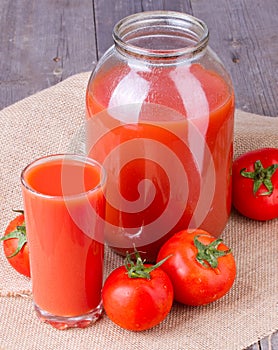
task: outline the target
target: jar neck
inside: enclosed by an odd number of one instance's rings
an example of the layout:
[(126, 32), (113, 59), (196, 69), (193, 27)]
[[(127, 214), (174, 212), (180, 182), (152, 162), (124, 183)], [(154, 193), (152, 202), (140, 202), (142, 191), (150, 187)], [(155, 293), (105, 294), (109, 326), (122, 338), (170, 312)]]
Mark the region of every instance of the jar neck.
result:
[(123, 19), (115, 25), (113, 33), (113, 39), (117, 50), (127, 55), (132, 55), (139, 59), (156, 60), (175, 60), (180, 58), (185, 59), (192, 59), (198, 55), (202, 54), (205, 50), (208, 44), (209, 36), (207, 25), (202, 21), (192, 16), (183, 13), (168, 11), (152, 11), (134, 14)]

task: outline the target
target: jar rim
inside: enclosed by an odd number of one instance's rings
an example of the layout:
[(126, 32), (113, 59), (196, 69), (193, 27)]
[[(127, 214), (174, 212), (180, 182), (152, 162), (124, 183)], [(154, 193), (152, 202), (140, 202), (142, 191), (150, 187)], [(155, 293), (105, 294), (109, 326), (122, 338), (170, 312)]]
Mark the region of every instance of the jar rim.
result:
[[(113, 39), (116, 47), (125, 52), (141, 56), (152, 58), (176, 58), (182, 56), (187, 56), (192, 57), (204, 50), (208, 43), (209, 37), (209, 31), (205, 22), (189, 14), (173, 11), (147, 11), (145, 12), (136, 13), (122, 19), (115, 24), (113, 31)], [(157, 27), (165, 29), (177, 36), (187, 36), (191, 38), (191, 43), (181, 47), (168, 49), (166, 48), (159, 49), (151, 48), (146, 48), (129, 42), (130, 38), (142, 35), (147, 28), (157, 28)]]

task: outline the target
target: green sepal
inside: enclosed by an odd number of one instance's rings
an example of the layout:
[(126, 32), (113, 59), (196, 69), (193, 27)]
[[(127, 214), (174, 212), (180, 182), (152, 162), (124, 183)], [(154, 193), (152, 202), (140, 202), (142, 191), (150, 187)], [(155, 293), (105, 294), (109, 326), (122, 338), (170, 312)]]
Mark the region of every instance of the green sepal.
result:
[(4, 236), (0, 238), (0, 241), (4, 241), (10, 239), (17, 238), (18, 240), (18, 244), (16, 249), (11, 255), (7, 256), (7, 258), (11, 258), (18, 254), (25, 244), (27, 243), (26, 228), (25, 224), (23, 225), (17, 226), (17, 229)]
[(223, 242), (223, 240), (219, 238), (206, 245), (199, 241), (198, 238), (203, 235), (198, 235), (194, 237), (194, 244), (198, 251), (196, 256), (196, 260), (203, 266), (207, 268), (217, 268), (218, 266), (218, 258), (227, 255), (227, 254), (231, 253), (231, 249), (225, 250), (218, 250), (218, 248), (219, 244)]
[(278, 164), (273, 164), (270, 166), (266, 168), (264, 168), (260, 160), (257, 160), (254, 164), (254, 171), (252, 172), (248, 172), (247, 173), (246, 168), (241, 169), (240, 174), (244, 177), (249, 178), (254, 180), (253, 187), (253, 193), (255, 196), (257, 192), (261, 186), (262, 184), (266, 187), (268, 191), (258, 194), (262, 196), (271, 195), (273, 191), (273, 185), (271, 179), (272, 176), (278, 167)]
[[(148, 267), (144, 266), (145, 260), (143, 261), (140, 255), (140, 254), (134, 246), (134, 252), (132, 253), (127, 253), (124, 263), (125, 267), (126, 267), (129, 278), (138, 278), (151, 279), (151, 272), (162, 265), (170, 256), (167, 257), (157, 263)], [(132, 256), (135, 256), (135, 262), (133, 261)]]

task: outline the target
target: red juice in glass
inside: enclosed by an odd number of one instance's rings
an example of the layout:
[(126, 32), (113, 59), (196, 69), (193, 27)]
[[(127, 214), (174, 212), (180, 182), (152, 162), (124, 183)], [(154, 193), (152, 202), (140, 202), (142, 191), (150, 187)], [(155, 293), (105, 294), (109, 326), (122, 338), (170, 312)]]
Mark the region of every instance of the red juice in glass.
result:
[(103, 221), (105, 209), (105, 200), (104, 196), (105, 176), (103, 168), (95, 161), (74, 155), (54, 155), (41, 158), (28, 165), (21, 174), (27, 237), (30, 251), (31, 273), (33, 296), (36, 312), (41, 319), (60, 329), (71, 327), (84, 327), (95, 321), (100, 317), (102, 309), (101, 302), (101, 294), (103, 270), (103, 256), (104, 252), (103, 239)]
[(128, 250), (133, 250), (133, 244), (146, 254), (142, 256), (149, 261), (155, 261), (159, 248), (171, 235), (180, 230), (201, 228), (216, 236), (221, 234), (229, 217), (231, 205), (231, 170), (233, 151), (234, 95), (232, 84), (229, 75), (215, 53), (208, 46), (208, 29), (205, 23), (196, 18), (183, 13), (163, 11), (153, 11), (131, 15), (121, 20), (115, 26), (113, 32), (114, 45), (104, 54), (92, 74), (87, 87), (86, 100), (87, 113), (86, 136), (87, 151), (89, 156), (96, 159), (105, 166), (107, 173), (107, 203), (105, 231), (105, 238), (110, 247), (123, 254)]
[[(120, 67), (115, 67), (102, 76), (97, 77), (89, 88), (87, 94), (87, 117), (91, 116), (87, 123), (87, 142), (90, 156), (105, 164), (108, 175), (106, 223), (105, 235), (107, 243), (121, 254), (132, 247), (134, 242), (143, 251), (147, 251), (147, 259), (153, 262), (162, 243), (174, 233), (182, 229), (200, 227), (217, 236), (223, 231), (229, 217), (231, 205), (231, 165), (233, 150), (233, 126), (234, 98), (225, 82), (221, 77), (197, 64), (190, 67), (190, 74), (200, 81), (207, 104), (208, 111), (203, 115), (195, 109), (201, 107), (197, 104), (191, 106), (190, 113), (198, 116), (191, 118), (180, 99), (176, 84), (172, 81), (171, 94), (167, 93), (171, 81), (164, 83), (171, 74), (169, 70), (160, 73), (160, 80), (157, 72), (147, 74), (150, 85), (155, 81), (155, 87), (160, 93), (153, 93), (151, 87), (142, 103), (109, 108), (112, 93), (111, 88), (117, 80), (123, 80), (122, 74), (129, 75)], [(138, 120), (125, 123), (120, 119), (127, 115), (126, 120), (131, 120), (135, 110), (139, 110)], [(178, 187), (171, 193), (171, 186)], [(184, 75), (189, 73), (186, 67)], [(130, 206), (124, 205), (127, 200)], [(164, 96), (160, 101), (158, 96)], [(218, 99), (213, 98), (217, 93)], [(181, 67), (179, 74), (183, 74)]]

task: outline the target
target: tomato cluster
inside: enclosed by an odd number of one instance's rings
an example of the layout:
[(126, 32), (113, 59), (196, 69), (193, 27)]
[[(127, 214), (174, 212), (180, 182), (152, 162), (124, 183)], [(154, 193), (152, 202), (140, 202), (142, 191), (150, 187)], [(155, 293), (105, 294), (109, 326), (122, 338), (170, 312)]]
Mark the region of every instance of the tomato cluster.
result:
[[(173, 300), (186, 305), (202, 305), (210, 303), (224, 296), (232, 286), (236, 275), (236, 266), (234, 257), (228, 247), (222, 243), (222, 239), (216, 239), (205, 231), (199, 229), (192, 232), (184, 230), (172, 236), (162, 247), (159, 252), (156, 265), (144, 265), (137, 251), (137, 259), (135, 264), (129, 259), (124, 266), (119, 267), (110, 274), (103, 285), (103, 305), (107, 315), (114, 322), (124, 328), (137, 331), (150, 328), (162, 321), (170, 311)], [(146, 270), (151, 272), (146, 274)]]

